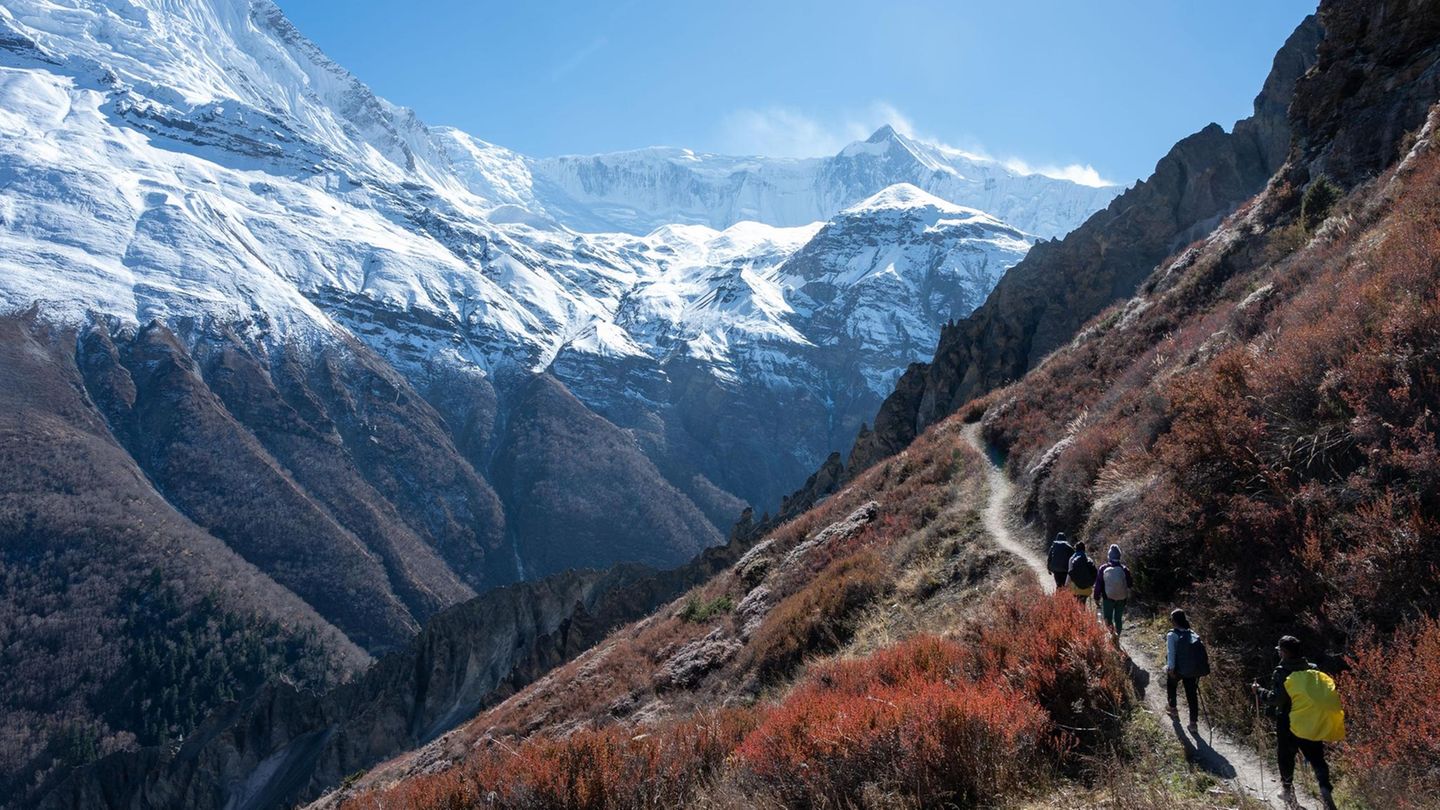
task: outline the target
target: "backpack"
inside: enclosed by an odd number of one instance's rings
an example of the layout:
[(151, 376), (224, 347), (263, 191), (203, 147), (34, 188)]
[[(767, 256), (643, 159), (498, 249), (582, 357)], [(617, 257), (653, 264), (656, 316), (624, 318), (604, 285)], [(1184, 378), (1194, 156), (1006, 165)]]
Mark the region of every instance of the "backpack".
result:
[(1072, 559), (1069, 570), (1069, 577), (1076, 586), (1086, 589), (1093, 588), (1097, 575), (1097, 569), (1093, 561), (1087, 557), (1078, 555)]
[(1108, 564), (1103, 571), (1103, 595), (1113, 601), (1128, 600), (1131, 594), (1128, 579), (1128, 572), (1121, 564)]
[(1183, 678), (1204, 677), (1211, 673), (1207, 649), (1202, 639), (1193, 630), (1176, 631), (1177, 637), (1174, 665), (1176, 676)]
[(1345, 738), (1344, 713), (1335, 683), (1329, 675), (1313, 668), (1291, 673), (1284, 681), (1284, 687), (1290, 698), (1290, 730), (1297, 737), (1310, 741), (1338, 742)]
[(1048, 569), (1053, 573), (1063, 573), (1067, 571), (1069, 562), (1074, 550), (1070, 544), (1062, 540), (1056, 540), (1051, 544), (1047, 564)]

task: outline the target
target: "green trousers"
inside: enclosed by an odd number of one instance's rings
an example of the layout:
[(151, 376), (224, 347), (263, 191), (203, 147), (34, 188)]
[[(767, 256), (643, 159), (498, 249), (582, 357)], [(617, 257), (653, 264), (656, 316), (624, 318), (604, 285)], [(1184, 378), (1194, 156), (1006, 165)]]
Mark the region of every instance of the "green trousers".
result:
[(1117, 635), (1123, 632), (1124, 613), (1126, 608), (1127, 600), (1114, 600), (1107, 598), (1102, 598), (1102, 618), (1104, 623), (1114, 628)]

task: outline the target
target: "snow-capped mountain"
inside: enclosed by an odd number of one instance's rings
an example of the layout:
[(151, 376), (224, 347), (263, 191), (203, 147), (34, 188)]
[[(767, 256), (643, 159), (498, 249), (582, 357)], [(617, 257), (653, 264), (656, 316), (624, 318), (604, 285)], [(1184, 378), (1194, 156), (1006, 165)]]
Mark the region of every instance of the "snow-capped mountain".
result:
[(865, 383), (881, 397), (889, 391), (904, 366), (903, 359), (923, 355), (937, 342), (941, 323), (964, 316), (980, 304), (1004, 271), (1028, 251), (1030, 237), (981, 211), (954, 205), (908, 184), (896, 184), (841, 212), (779, 270), (779, 281), (789, 291), (808, 338), (816, 346), (848, 346), (851, 356), (861, 361)]
[(896, 183), (910, 183), (948, 201), (984, 211), (1021, 230), (1045, 239), (1065, 235), (1121, 190), (1112, 186), (1092, 187), (1036, 174), (1023, 174), (996, 161), (906, 137), (887, 124), (864, 141), (850, 144), (835, 156), (809, 159), (779, 159), (698, 154), (686, 149), (654, 148), (604, 155), (549, 158), (531, 162), (532, 192), (553, 216), (578, 230), (614, 230), (641, 233), (670, 222), (700, 223), (719, 228), (747, 219), (783, 226), (820, 221)]
[[(2, 0), (0, 13), (0, 310), (78, 332), (72, 358), (98, 420), (178, 512), (227, 544), (371, 648), (395, 642), (416, 619), (475, 590), (561, 568), (631, 559), (667, 566), (716, 541), (744, 504), (774, 502), (831, 450), (847, 444), (907, 363), (926, 357), (944, 320), (967, 314), (1036, 238), (1069, 229), (1114, 193), (1035, 176), (906, 138), (887, 127), (831, 158), (794, 162), (653, 150), (585, 158), (531, 159), (450, 128), (432, 127), (374, 94), (297, 32), (271, 0)], [(177, 441), (219, 446), (218, 429), (299, 509), (315, 510), (314, 554), (278, 558), (269, 535), (186, 487), (203, 478), (168, 465)], [(346, 586), (383, 616), (354, 615), (300, 561), (335, 558), (365, 582)], [(134, 426), (141, 410), (159, 419), (180, 400), (195, 407), (168, 417), (190, 432), (161, 439)], [(342, 474), (375, 489), (359, 503), (334, 484)], [(311, 450), (294, 456), (290, 429), (313, 432)], [(304, 464), (339, 447), (323, 476)], [(157, 353), (169, 358), (174, 374), (155, 375)]]

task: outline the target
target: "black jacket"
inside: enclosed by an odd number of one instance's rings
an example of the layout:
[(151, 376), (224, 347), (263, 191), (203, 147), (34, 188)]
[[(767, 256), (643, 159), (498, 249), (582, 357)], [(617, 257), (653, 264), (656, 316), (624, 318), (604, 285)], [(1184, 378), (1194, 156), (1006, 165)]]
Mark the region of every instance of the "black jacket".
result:
[(1273, 671), (1271, 689), (1260, 689), (1260, 696), (1267, 706), (1272, 717), (1276, 718), (1278, 723), (1288, 728), (1291, 705), (1291, 699), (1284, 685), (1287, 678), (1295, 672), (1318, 669), (1314, 664), (1303, 658), (1299, 658), (1280, 662)]
[(1048, 570), (1053, 573), (1066, 573), (1069, 568), (1069, 563), (1074, 553), (1074, 548), (1068, 541), (1058, 539), (1052, 542), (1048, 555), (1047, 564)]

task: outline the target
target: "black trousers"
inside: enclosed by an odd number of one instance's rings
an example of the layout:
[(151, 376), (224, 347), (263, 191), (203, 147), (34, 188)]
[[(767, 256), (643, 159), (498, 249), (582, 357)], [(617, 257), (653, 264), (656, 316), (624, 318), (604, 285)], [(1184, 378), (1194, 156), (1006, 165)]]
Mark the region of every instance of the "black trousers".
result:
[(1199, 711), (1198, 684), (1198, 679), (1194, 677), (1180, 678), (1172, 674), (1167, 677), (1167, 685), (1168, 705), (1173, 709), (1177, 707), (1177, 686), (1183, 682), (1191, 725), (1197, 723)]
[(1290, 729), (1287, 717), (1277, 724), (1277, 744), (1278, 762), (1282, 785), (1289, 786), (1293, 784), (1297, 753), (1302, 753), (1313, 769), (1318, 785), (1327, 791), (1331, 789), (1330, 773), (1325, 758), (1325, 747), (1323, 742), (1307, 740), (1295, 736)]
[(1052, 572), (1055, 579), (1055, 583), (1057, 590), (1063, 588), (1067, 579), (1067, 572)]

